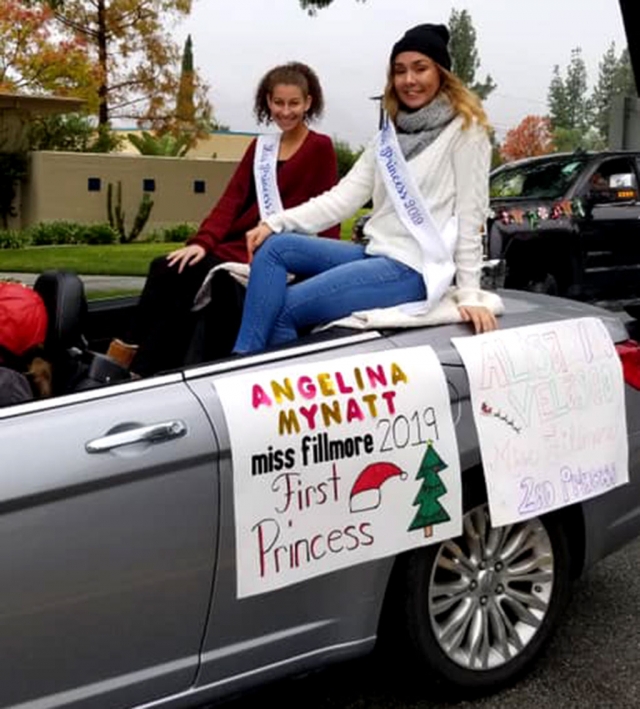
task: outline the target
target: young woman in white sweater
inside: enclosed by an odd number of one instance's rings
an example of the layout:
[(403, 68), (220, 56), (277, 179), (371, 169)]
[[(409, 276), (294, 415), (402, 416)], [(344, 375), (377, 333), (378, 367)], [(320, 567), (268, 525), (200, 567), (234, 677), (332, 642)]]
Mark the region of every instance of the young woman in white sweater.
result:
[[(384, 102), (389, 121), (338, 186), (298, 207), (275, 214), (247, 233), (251, 270), (241, 327), (234, 349), (236, 353), (257, 352), (296, 338), (299, 330), (337, 319), (355, 311), (409, 304), (416, 310), (427, 310), (439, 300), (455, 278), (457, 304), (463, 320), (471, 322), (477, 333), (496, 329), (495, 316), (478, 302), (482, 253), (481, 238), (488, 212), (488, 178), (491, 152), (486, 116), (478, 99), (451, 72), (451, 61), (447, 47), (449, 35), (446, 26), (423, 24), (409, 30), (392, 48)], [(364, 229), (368, 241), (367, 246), (308, 237), (352, 215), (372, 198), (374, 207)], [(287, 286), (287, 273), (304, 277), (300, 282)]]

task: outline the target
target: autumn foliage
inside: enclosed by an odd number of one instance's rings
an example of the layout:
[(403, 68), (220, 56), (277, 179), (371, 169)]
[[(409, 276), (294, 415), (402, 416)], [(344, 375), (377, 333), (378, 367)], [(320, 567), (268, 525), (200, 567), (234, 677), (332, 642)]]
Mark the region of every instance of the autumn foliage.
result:
[(524, 118), (519, 125), (508, 132), (501, 146), (500, 151), (503, 160), (507, 162), (529, 157), (544, 155), (553, 152), (555, 148), (550, 120), (545, 117), (531, 115)]
[[(48, 0), (0, 0), (0, 90), (28, 93), (51, 93), (77, 96), (88, 100), (88, 112), (97, 114), (100, 127), (108, 127), (113, 119), (133, 120), (162, 132), (176, 127), (176, 102), (180, 85), (180, 48), (174, 39), (173, 31), (177, 23), (189, 14), (193, 0)], [(207, 98), (207, 87), (193, 67), (191, 58), (191, 70), (188, 74), (190, 97), (194, 109), (188, 116), (200, 129), (210, 125), (211, 107)]]
[(98, 67), (90, 57), (88, 48), (83, 38), (71, 35), (62, 36), (55, 33), (53, 23), (53, 11), (46, 5), (28, 6), (16, 0), (1, 0), (0, 5), (0, 92), (69, 95), (87, 99), (93, 109), (97, 108), (97, 89), (99, 81)]

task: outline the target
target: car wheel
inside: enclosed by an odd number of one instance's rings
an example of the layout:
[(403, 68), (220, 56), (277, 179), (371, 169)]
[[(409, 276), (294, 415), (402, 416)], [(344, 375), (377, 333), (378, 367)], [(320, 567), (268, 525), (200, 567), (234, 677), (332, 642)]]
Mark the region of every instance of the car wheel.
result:
[(542, 280), (529, 282), (527, 290), (532, 292), (550, 295), (558, 295), (558, 287), (557, 282), (554, 276), (550, 274), (547, 274)]
[(482, 504), (465, 515), (462, 536), (418, 551), (409, 558), (405, 578), (405, 626), (416, 658), (444, 681), (460, 690), (494, 690), (518, 677), (536, 657), (545, 643), (551, 636), (569, 599), (571, 580), (569, 546), (566, 534), (555, 515), (537, 518), (499, 528), (491, 528), (487, 504)]

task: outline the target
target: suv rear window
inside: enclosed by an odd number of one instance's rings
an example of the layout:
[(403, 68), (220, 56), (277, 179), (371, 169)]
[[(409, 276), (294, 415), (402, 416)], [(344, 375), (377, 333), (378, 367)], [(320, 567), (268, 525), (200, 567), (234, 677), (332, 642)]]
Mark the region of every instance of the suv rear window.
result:
[(502, 168), (492, 175), (490, 179), (490, 198), (501, 198), (559, 199), (563, 197), (570, 185), (578, 175), (588, 158), (584, 157), (569, 156), (564, 158), (555, 158), (542, 161), (536, 161), (525, 164)]

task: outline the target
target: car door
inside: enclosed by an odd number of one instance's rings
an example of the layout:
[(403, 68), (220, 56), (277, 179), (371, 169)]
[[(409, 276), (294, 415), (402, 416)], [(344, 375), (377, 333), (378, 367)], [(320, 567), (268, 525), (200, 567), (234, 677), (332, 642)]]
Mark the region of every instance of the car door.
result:
[(587, 207), (587, 218), (581, 221), (581, 232), (584, 284), (588, 292), (595, 298), (627, 297), (639, 293), (640, 265), (640, 202), (638, 198), (638, 181), (635, 160), (627, 156), (618, 156), (604, 159), (591, 170), (581, 193)]
[(390, 343), (374, 331), (311, 346), (298, 346), (283, 352), (273, 352), (228, 364), (215, 365), (187, 372), (188, 382), (212, 418), (221, 446), (220, 478), (221, 484), (220, 554), (212, 609), (203, 643), (201, 671), (198, 676), (198, 687), (208, 692), (207, 698), (252, 685), (267, 678), (280, 676), (293, 666), (298, 670), (318, 666), (324, 656), (348, 656), (360, 654), (373, 645), (381, 606), (393, 559), (383, 559), (314, 578), (264, 594), (238, 599), (236, 593), (236, 574), (233, 490), (233, 476), (228, 429), (216, 390), (216, 382), (228, 371), (249, 371), (257, 366), (261, 369), (286, 366), (290, 362), (314, 362), (390, 349)]
[(208, 611), (215, 557), (218, 501), (216, 466), (217, 446), (207, 416), (179, 376), (173, 375), (146, 382), (130, 383), (0, 410), (0, 577), (0, 706), (121, 708), (147, 702), (189, 688), (198, 669), (198, 653)]

